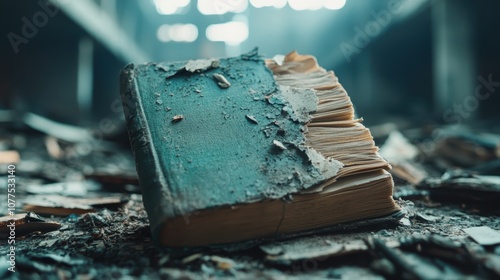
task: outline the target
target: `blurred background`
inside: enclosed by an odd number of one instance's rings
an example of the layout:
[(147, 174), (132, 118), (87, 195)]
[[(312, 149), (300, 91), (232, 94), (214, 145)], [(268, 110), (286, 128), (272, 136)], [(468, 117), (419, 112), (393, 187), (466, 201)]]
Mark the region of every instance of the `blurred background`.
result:
[[(26, 234), (16, 246), (16, 261), (22, 273), (16, 279), (164, 279), (196, 279), (198, 274), (209, 277), (292, 279), (322, 278), (365, 279), (371, 270), (375, 278), (455, 279), (499, 279), (500, 248), (498, 244), (500, 185), (500, 0), (491, 0), (0, 0), (0, 200), (10, 208), (0, 206), (0, 238), (7, 237), (7, 214), (30, 211), (47, 216), (60, 224), (46, 223), (30, 214), (19, 216), (17, 234)], [(234, 56), (251, 51), (255, 47), (268, 58), (293, 51), (316, 56), (321, 66), (334, 71), (352, 99), (358, 117), (363, 117), (383, 157), (390, 163), (395, 186), (393, 196), (404, 209), (405, 217), (395, 230), (386, 223), (381, 231), (364, 222), (369, 227), (341, 226), (355, 231), (354, 235), (318, 235), (292, 243), (270, 244), (236, 252), (237, 246), (212, 252), (196, 250), (185, 257), (181, 252), (164, 254), (153, 249), (149, 223), (143, 208), (140, 185), (126, 130), (119, 89), (119, 73), (127, 63), (138, 63)], [(7, 254), (0, 257), (0, 280), (7, 272)], [(189, 223), (190, 214), (174, 207)], [(466, 233), (479, 243), (471, 247), (472, 240), (464, 239)], [(345, 145), (357, 151), (358, 144), (353, 142)], [(16, 205), (10, 193), (15, 187)], [(142, 161), (145, 169), (153, 162)], [(359, 164), (365, 161), (361, 154)]]
[(0, 47), (0, 122), (23, 117), (27, 111), (60, 123), (88, 127), (99, 127), (104, 119), (111, 129), (105, 131), (110, 134), (124, 132), (118, 78), (120, 69), (130, 62), (140, 62), (234, 56), (249, 51), (256, 46), (268, 57), (296, 50), (300, 53), (315, 55), (324, 68), (334, 70), (355, 104), (357, 114), (365, 119), (368, 126), (389, 121), (434, 122), (445, 124), (467, 123), (485, 119), (498, 119), (500, 71), (499, 1), (490, 0), (266, 0), (66, 0), (5, 0), (0, 2), (0, 29), (2, 36)]

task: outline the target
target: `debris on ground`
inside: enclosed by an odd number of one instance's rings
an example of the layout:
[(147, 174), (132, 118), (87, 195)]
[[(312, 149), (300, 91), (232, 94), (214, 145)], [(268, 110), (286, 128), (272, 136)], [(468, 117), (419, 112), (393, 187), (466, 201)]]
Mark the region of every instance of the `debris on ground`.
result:
[[(0, 130), (1, 150), (18, 151), (20, 160), (16, 163), (16, 200), (14, 213), (0, 218), (0, 240), (10, 236), (9, 222), (16, 223), (16, 275), (7, 272), (8, 257), (0, 255), (0, 279), (70, 279), (74, 278), (91, 279), (111, 278), (186, 279), (228, 278), (233, 279), (385, 279), (500, 279), (500, 222), (497, 204), (500, 198), (500, 160), (493, 144), (494, 135), (467, 132), (465, 137), (454, 134), (426, 150), (426, 134), (418, 130), (398, 131), (395, 125), (381, 135), (388, 138), (382, 152), (394, 167), (393, 173), (396, 183), (393, 195), (404, 212), (404, 217), (394, 226), (375, 226), (266, 242), (252, 247), (205, 249), (182, 252), (164, 251), (157, 249), (151, 238), (149, 223), (143, 204), (134, 164), (126, 135), (117, 138), (123, 140), (95, 142), (79, 136), (91, 137), (88, 130), (47, 121), (35, 115), (29, 115), (24, 121), (31, 129)], [(0, 162), (0, 201), (7, 201), (7, 164)], [(443, 143), (451, 143), (460, 149), (454, 154), (449, 152)]]
[[(0, 239), (6, 239), (13, 235), (15, 238), (26, 235), (30, 233), (37, 232), (43, 233), (57, 230), (61, 228), (61, 224), (57, 222), (47, 221), (33, 212), (26, 213), (22, 213), (0, 217)], [(14, 244), (12, 242), (8, 244)]]

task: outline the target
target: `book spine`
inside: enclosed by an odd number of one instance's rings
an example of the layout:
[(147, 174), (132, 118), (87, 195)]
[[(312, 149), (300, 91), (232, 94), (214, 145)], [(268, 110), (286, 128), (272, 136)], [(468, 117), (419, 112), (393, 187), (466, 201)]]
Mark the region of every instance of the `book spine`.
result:
[(175, 216), (175, 209), (170, 192), (158, 159), (154, 144), (151, 140), (151, 133), (146, 118), (141, 100), (136, 77), (137, 73), (137, 67), (133, 64), (129, 64), (122, 70), (120, 78), (120, 88), (125, 117), (132, 149), (136, 163), (136, 167), (143, 198), (143, 202), (149, 218), (151, 231), (154, 243), (159, 244), (161, 229), (166, 220)]

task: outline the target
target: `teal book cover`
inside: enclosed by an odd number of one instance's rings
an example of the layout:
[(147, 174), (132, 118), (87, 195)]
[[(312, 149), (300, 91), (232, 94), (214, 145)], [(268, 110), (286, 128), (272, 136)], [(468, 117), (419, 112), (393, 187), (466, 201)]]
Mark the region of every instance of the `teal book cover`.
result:
[[(218, 209), (234, 209), (236, 205), (257, 204), (254, 208), (244, 214), (249, 223), (257, 223), (264, 216), (276, 216), (267, 223), (279, 223), (281, 212), (271, 207), (258, 207), (258, 203), (275, 200), (292, 199), (292, 194), (307, 190), (335, 177), (344, 164), (331, 157), (326, 157), (308, 145), (306, 140), (307, 124), (311, 119), (311, 113), (317, 111), (318, 98), (314, 90), (304, 88), (280, 86), (263, 58), (255, 51), (233, 58), (138, 64), (131, 64), (125, 67), (121, 75), (121, 94), (132, 148), (136, 162), (144, 203), (150, 222), (153, 237), (157, 243), (172, 246), (180, 237), (171, 237), (179, 227), (192, 227), (192, 231), (202, 228), (209, 234), (216, 234), (220, 231), (238, 233), (238, 226), (225, 221), (223, 214), (218, 224), (200, 226), (192, 225), (194, 220), (219, 215)], [(248, 225), (248, 227), (265, 227), (266, 220), (260, 225)], [(207, 242), (193, 242), (199, 246)], [(181, 244), (190, 244), (185, 239)], [(260, 231), (255, 235), (266, 235)], [(238, 210), (233, 213), (236, 219)]]

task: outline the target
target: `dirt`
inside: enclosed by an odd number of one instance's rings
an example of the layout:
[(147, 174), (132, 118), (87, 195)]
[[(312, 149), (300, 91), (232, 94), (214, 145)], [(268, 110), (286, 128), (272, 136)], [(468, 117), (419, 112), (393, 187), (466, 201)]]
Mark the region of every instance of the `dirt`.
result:
[[(405, 184), (398, 184), (395, 189), (395, 195), (405, 212), (405, 218), (391, 227), (371, 227), (338, 234), (323, 234), (267, 243), (240, 250), (205, 250), (181, 253), (158, 250), (152, 243), (148, 221), (137, 186), (130, 186), (135, 180), (126, 180), (123, 185), (118, 178), (111, 186), (108, 182), (92, 193), (104, 195), (108, 191), (119, 192), (129, 200), (116, 209), (102, 208), (93, 213), (61, 217), (53, 216), (44, 219), (59, 222), (62, 226), (59, 230), (46, 233), (34, 232), (24, 236), (16, 236), (15, 263), (15, 273), (9, 271), (8, 257), (5, 252), (10, 250), (5, 240), (1, 242), (0, 279), (215, 279), (219, 278), (248, 279), (381, 279), (389, 278), (404, 279), (446, 278), (493, 279), (499, 275), (494, 272), (499, 267), (500, 246), (481, 246), (468, 237), (463, 229), (480, 226), (486, 226), (500, 231), (500, 220), (496, 214), (460, 204), (432, 201), (425, 193)], [(50, 158), (43, 147), (42, 135), (27, 137), (27, 145), (19, 148), (23, 164), (19, 163), (17, 173), (17, 213), (21, 213), (23, 196), (28, 196), (22, 187), (78, 179), (83, 181), (88, 173), (109, 173), (108, 177), (129, 178), (133, 165), (129, 150), (119, 147), (96, 151), (70, 163)], [(0, 201), (6, 201), (7, 186), (0, 183)], [(0, 181), (7, 181), (3, 170), (0, 174)]]

